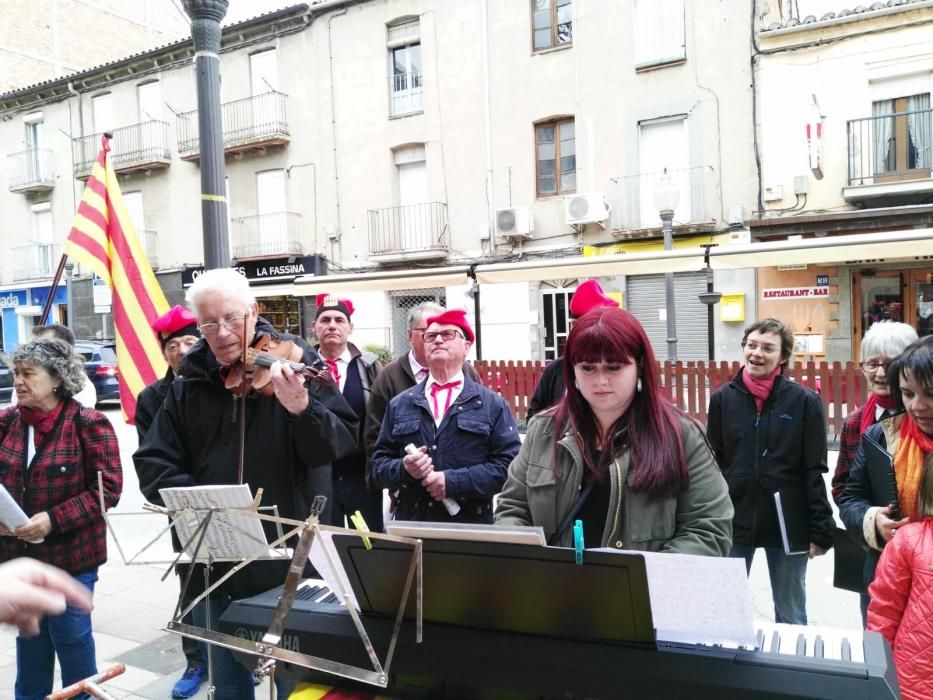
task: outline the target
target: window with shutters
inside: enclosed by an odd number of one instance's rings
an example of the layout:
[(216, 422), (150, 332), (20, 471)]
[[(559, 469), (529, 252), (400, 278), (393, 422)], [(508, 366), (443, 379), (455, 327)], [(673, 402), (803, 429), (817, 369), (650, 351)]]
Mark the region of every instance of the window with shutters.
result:
[(537, 194), (538, 198), (567, 194), (576, 192), (576, 165), (575, 122), (572, 118), (539, 123), (535, 125), (536, 169)]
[(573, 35), (572, 6), (571, 0), (532, 0), (532, 24), (533, 46), (534, 51), (540, 51), (557, 47), (572, 45)]
[(686, 58), (684, 0), (634, 0), (635, 68), (643, 70), (683, 62)]

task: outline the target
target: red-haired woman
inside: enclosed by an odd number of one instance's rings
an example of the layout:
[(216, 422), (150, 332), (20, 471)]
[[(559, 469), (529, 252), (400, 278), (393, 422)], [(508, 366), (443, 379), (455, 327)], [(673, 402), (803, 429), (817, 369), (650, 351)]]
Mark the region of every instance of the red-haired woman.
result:
[(572, 541), (570, 523), (577, 518), (583, 522), (586, 543), (598, 547), (723, 556), (730, 551), (733, 510), (726, 484), (700, 428), (680, 412), (661, 391), (656, 360), (641, 324), (630, 314), (622, 309), (604, 308), (588, 312), (573, 325), (565, 348), (564, 377), (568, 392), (558, 404), (531, 420), (521, 451), (512, 464), (496, 510), (496, 524), (542, 526), (551, 544), (568, 547)]

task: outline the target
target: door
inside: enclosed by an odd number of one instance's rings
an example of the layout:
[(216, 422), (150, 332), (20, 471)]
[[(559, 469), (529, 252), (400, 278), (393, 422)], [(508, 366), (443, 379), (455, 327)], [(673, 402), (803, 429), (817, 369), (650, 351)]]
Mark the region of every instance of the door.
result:
[(251, 126), (256, 134), (267, 133), (277, 124), (277, 96), (271, 93), (279, 91), (277, 60), (277, 50), (271, 49), (250, 55), (250, 67), (251, 109), (253, 122)]
[(909, 322), (915, 327), (920, 337), (933, 334), (933, 272), (926, 270), (912, 270), (910, 274), (910, 289), (912, 304), (912, 318)]
[(887, 320), (901, 322), (906, 322), (904, 288), (905, 280), (901, 270), (860, 270), (853, 273), (853, 358), (860, 358), (860, 340), (874, 323)]
[(58, 262), (55, 258), (54, 247), (54, 228), (51, 208), (48, 202), (32, 206), (33, 226), (33, 243), (34, 247), (33, 260), (35, 267), (35, 277), (47, 277), (52, 275)]
[(152, 81), (138, 86), (137, 91), (139, 114), (139, 122), (143, 123), (151, 121), (161, 121), (162, 115), (162, 103), (160, 85), (159, 81)]
[[(114, 132), (114, 121), (112, 96), (109, 92), (92, 98), (93, 127), (95, 134), (88, 144), (88, 139), (84, 140), (87, 150), (91, 153), (96, 154), (100, 146), (100, 135), (106, 132)], [(115, 156), (121, 149), (120, 139), (115, 137), (110, 140), (111, 157), (113, 163)]]
[(25, 142), (26, 146), (25, 165), (25, 175), (29, 182), (40, 182), (46, 179), (43, 172), (43, 162), (41, 150), (44, 146), (43, 120), (39, 119), (34, 121), (26, 121), (25, 126)]
[(685, 223), (691, 220), (691, 195), (689, 179), (689, 163), (686, 118), (678, 117), (639, 124), (639, 155), (640, 171), (638, 196), (641, 228), (658, 227), (662, 224), (654, 200), (655, 190), (666, 169), (668, 175), (679, 191), (679, 200), (675, 210), (674, 223)]
[(251, 255), (266, 255), (284, 251), (287, 240), (287, 227), (285, 174), (283, 170), (271, 170), (257, 173), (257, 207), (259, 223), (258, 230), (258, 240), (254, 246), (246, 246), (255, 250)]
[[(142, 243), (148, 259), (153, 266), (155, 266), (153, 262), (156, 258), (154, 252), (154, 241), (150, 239), (150, 234), (146, 231), (146, 226), (143, 202), (143, 194), (141, 191), (125, 192), (123, 196), (125, 206), (129, 214), (132, 225), (139, 240)], [(154, 239), (154, 233), (151, 237)]]
[(430, 217), (423, 215), (428, 208), (422, 205), (429, 200), (427, 172), (425, 161), (416, 161), (398, 165), (399, 191), (399, 207), (393, 224), (398, 236), (399, 250), (423, 250), (432, 247), (430, 223)]

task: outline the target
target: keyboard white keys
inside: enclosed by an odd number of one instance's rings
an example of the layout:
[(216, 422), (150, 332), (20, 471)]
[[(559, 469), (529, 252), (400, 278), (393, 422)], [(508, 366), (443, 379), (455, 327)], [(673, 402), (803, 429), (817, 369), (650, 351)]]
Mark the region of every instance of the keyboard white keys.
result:
[(861, 629), (837, 629), (818, 626), (802, 626), (758, 621), (755, 626), (759, 639), (763, 640), (762, 649), (764, 653), (773, 653), (791, 656), (803, 656), (833, 660), (843, 660), (864, 664), (864, 652)]

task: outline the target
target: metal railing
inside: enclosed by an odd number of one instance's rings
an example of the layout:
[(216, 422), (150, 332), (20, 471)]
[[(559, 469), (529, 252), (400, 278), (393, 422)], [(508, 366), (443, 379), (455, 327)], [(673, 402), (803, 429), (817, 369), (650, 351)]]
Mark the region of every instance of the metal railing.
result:
[(444, 252), (449, 251), (447, 204), (439, 202), (421, 203), (380, 209), (368, 210), (369, 252), (374, 255), (408, 252), (419, 252), (432, 250)]
[(389, 109), (390, 116), (398, 116), (423, 111), (423, 95), (422, 72), (416, 72), (400, 73), (389, 76), (389, 98), (390, 102)]
[[(111, 163), (115, 171), (133, 170), (148, 165), (168, 165), (171, 157), (168, 138), (168, 122), (152, 120), (150, 121), (114, 129), (110, 144)], [(74, 176), (78, 178), (90, 175), (101, 147), (102, 132), (73, 139)]]
[(51, 167), (52, 159), (52, 153), (51, 149), (32, 148), (10, 154), (7, 158), (9, 174), (9, 191), (14, 192), (33, 190), (48, 190), (54, 188), (54, 174)]
[(13, 280), (18, 281), (51, 277), (55, 272), (58, 262), (58, 245), (32, 241), (21, 245), (15, 246), (11, 249), (13, 257)]
[[(228, 149), (271, 140), (286, 138), (289, 134), (286, 112), (287, 95), (276, 90), (262, 94), (222, 104), (222, 117), (224, 148)], [(182, 156), (199, 154), (198, 110), (194, 110), (177, 115), (178, 143), (179, 152)]]
[(143, 243), (147, 259), (153, 270), (158, 270), (157, 243), (158, 238), (156, 230), (143, 230), (138, 233)]
[(231, 239), (232, 257), (237, 258), (282, 255), (303, 255), (303, 247), (301, 240), (301, 214), (293, 212), (276, 212), (231, 219)]
[(932, 108), (848, 120), (847, 125), (848, 155), (848, 173), (849, 185), (873, 184), (877, 179), (891, 180), (930, 177), (931, 164)]
[[(616, 187), (608, 194), (613, 206), (610, 222), (613, 230), (660, 228), (661, 222), (658, 211), (654, 203), (654, 194), (660, 180), (665, 173), (661, 170), (611, 179)], [(675, 210), (674, 224), (697, 224), (715, 222), (717, 210), (715, 172), (712, 166), (705, 165), (671, 170), (667, 173), (680, 192), (679, 202)]]

